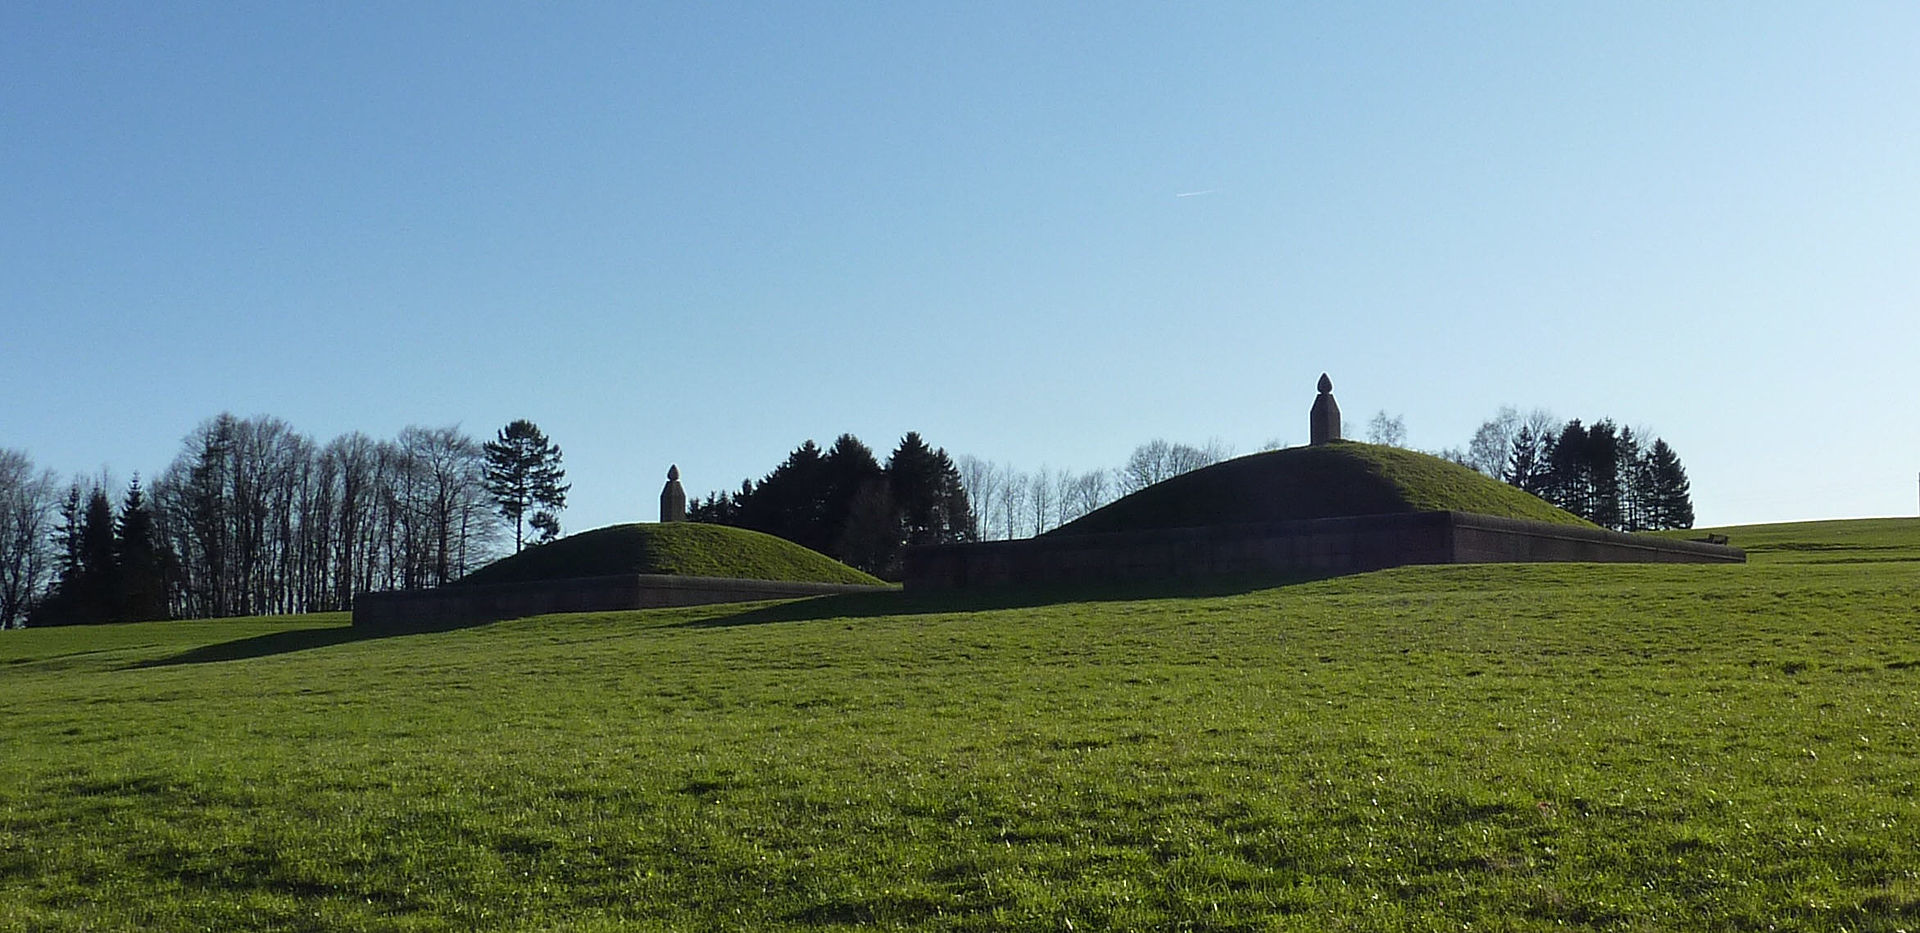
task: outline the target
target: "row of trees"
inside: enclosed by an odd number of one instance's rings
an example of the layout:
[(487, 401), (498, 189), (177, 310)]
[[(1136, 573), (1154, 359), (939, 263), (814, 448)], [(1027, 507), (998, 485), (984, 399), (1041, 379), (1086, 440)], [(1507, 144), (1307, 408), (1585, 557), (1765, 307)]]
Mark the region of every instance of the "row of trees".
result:
[(33, 605), (29, 618), (34, 625), (49, 625), (159, 619), (168, 616), (167, 582), (173, 563), (157, 540), (153, 515), (137, 475), (128, 487), (117, 515), (104, 486), (95, 483), (84, 496), (79, 485), (70, 486), (59, 510), (59, 523), (52, 532), (57, 576), (51, 594)]
[(530, 510), (543, 540), (556, 536), (566, 488), (559, 483), (559, 447), (511, 426), (485, 447), (456, 428), (405, 427), (393, 440), (376, 440), (356, 431), (320, 444), (276, 418), (221, 415), (204, 422), (184, 440), (181, 451), (147, 490), (136, 477), (115, 509), (103, 482), (69, 485), (62, 500), (51, 472), (35, 473), (24, 453), (0, 452), (0, 509), (6, 510), (0, 542), (0, 621), (9, 626), (175, 617), (208, 617), (347, 609), (359, 592), (446, 584), (498, 555), (510, 519), (516, 548), (521, 541), (520, 518)]
[(1577, 418), (1563, 423), (1539, 408), (1524, 416), (1507, 406), (1477, 429), (1465, 452), (1451, 452), (1458, 461), (1525, 490), (1604, 527), (1628, 531), (1692, 528), (1694, 519), (1689, 480), (1677, 453), (1661, 438), (1645, 443), (1644, 434), (1604, 418), (1589, 425)]
[(1216, 463), (1233, 456), (1231, 448), (1216, 440), (1199, 447), (1156, 439), (1137, 446), (1120, 467), (1083, 472), (1057, 471), (1045, 467), (1033, 472), (967, 455), (957, 460), (962, 482), (979, 515), (979, 536), (981, 540), (1022, 538), (1037, 535), (1072, 521), (1119, 498), (1169, 478)]
[(690, 504), (688, 520), (749, 528), (785, 538), (877, 575), (895, 576), (900, 549), (908, 544), (965, 542), (977, 539), (977, 519), (958, 470), (944, 450), (930, 447), (916, 432), (907, 433), (883, 466), (869, 447), (851, 434), (842, 434), (824, 453), (809, 439), (757, 484), (749, 479), (734, 493), (713, 493)]

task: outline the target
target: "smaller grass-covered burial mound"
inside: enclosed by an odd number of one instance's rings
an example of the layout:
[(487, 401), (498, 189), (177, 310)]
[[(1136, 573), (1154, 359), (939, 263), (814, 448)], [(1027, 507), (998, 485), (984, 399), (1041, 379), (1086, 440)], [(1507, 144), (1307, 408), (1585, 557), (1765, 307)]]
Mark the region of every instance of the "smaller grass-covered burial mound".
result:
[(356, 599), (353, 616), (355, 628), (377, 633), (423, 631), (552, 613), (598, 612), (802, 597), (892, 588), (876, 578), (802, 546), (764, 533), (723, 526), (689, 523), (615, 525), (573, 535), (494, 562), (452, 584), (432, 589), (365, 594)]
[(1136, 492), (1048, 533), (1058, 536), (1280, 522), (1424, 512), (1449, 511), (1591, 528), (1596, 526), (1529, 493), (1442, 458), (1400, 448), (1338, 440), (1328, 444), (1271, 451), (1233, 459), (1172, 478)]
[(579, 533), (502, 558), (464, 577), (459, 585), (515, 583), (602, 576), (648, 574), (819, 583), (881, 585), (879, 579), (798, 544), (760, 532), (720, 525), (677, 522), (621, 524)]

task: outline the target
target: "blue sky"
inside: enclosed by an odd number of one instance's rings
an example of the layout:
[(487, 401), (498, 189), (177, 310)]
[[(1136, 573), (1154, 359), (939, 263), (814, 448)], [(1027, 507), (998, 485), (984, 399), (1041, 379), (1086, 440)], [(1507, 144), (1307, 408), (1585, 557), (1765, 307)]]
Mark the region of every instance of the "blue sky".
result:
[(276, 415), (316, 438), (457, 423), (478, 438), (525, 416), (562, 444), (573, 489), (568, 529), (652, 518), (666, 467), (678, 462), (694, 494), (762, 475), (802, 440), (853, 432), (882, 451), (912, 429), (951, 452), (1053, 470), (1114, 466), (1144, 440), (1303, 443), (1315, 379), (1328, 370), (1351, 428), (1377, 409), (1403, 415), (1413, 447), (1460, 446), (1502, 403), (1653, 428), (1683, 456), (1702, 524), (1915, 513), (1920, 464), (1920, 106), (1920, 7), (1909, 4), (1003, 4), (456, 4), (12, 4), (0, 5), (0, 441), (61, 472), (159, 473), (197, 422), (220, 412)]

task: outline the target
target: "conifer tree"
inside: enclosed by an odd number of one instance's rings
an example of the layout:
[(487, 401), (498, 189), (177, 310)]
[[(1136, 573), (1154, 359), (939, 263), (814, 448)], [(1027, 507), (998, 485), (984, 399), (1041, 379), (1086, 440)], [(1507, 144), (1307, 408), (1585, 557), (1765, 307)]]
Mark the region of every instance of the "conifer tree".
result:
[(1656, 438), (1648, 454), (1648, 466), (1652, 489), (1650, 495), (1652, 518), (1652, 527), (1664, 529), (1683, 529), (1693, 527), (1694, 515), (1690, 497), (1690, 483), (1678, 456), (1663, 439)]
[(1531, 426), (1522, 425), (1515, 436), (1510, 456), (1501, 478), (1509, 484), (1535, 495), (1542, 495), (1546, 488), (1546, 467), (1542, 455), (1543, 440), (1533, 430)]
[(814, 549), (883, 577), (895, 573), (902, 545), (970, 540), (976, 524), (959, 472), (944, 450), (932, 447), (916, 432), (909, 432), (882, 468), (869, 448), (851, 434), (842, 434), (825, 454), (810, 439), (758, 483), (744, 481), (738, 493), (709, 495), (691, 505), (688, 519), (760, 530)]
[(1632, 532), (1646, 529), (1648, 520), (1646, 504), (1647, 485), (1644, 481), (1646, 455), (1631, 427), (1622, 427), (1616, 440), (1617, 479), (1619, 491), (1619, 516), (1618, 527), (1622, 530)]
[(907, 544), (949, 543), (968, 539), (975, 525), (973, 512), (958, 470), (944, 449), (930, 448), (916, 432), (908, 432), (888, 461), (888, 478), (893, 497), (900, 511)]
[(84, 511), (83, 506), (84, 501), (80, 486), (76, 483), (70, 486), (59, 507), (59, 524), (55, 527), (53, 535), (57, 546), (56, 565), (56, 581), (64, 581), (77, 574), (83, 561), (82, 555), (83, 549), (82, 527)]
[(114, 542), (114, 519), (112, 505), (104, 490), (96, 485), (86, 497), (84, 507), (77, 505), (82, 501), (79, 486), (70, 489), (67, 502), (62, 508), (63, 525), (55, 534), (63, 547), (62, 570), (52, 594), (36, 607), (30, 618), (32, 626), (87, 624), (110, 621), (115, 614), (117, 579)]
[(1548, 449), (1547, 464), (1546, 498), (1563, 509), (1588, 520), (1593, 519), (1593, 503), (1591, 465), (1587, 449), (1588, 435), (1585, 427), (1578, 418), (1567, 423)]
[(154, 518), (137, 474), (132, 480), (123, 501), (116, 530), (117, 591), (115, 595), (117, 606), (116, 618), (128, 621), (162, 620), (168, 616), (168, 596), (165, 583), (164, 564), (154, 528)]
[(1585, 446), (1590, 494), (1590, 519), (1605, 528), (1618, 529), (1622, 524), (1622, 514), (1618, 432), (1612, 421), (1603, 418), (1589, 427)]
[(559, 536), (557, 512), (565, 507), (565, 497), (571, 486), (560, 481), (564, 478), (561, 448), (546, 437), (533, 422), (519, 418), (501, 429), (494, 440), (483, 445), (485, 461), (484, 486), (497, 503), (498, 513), (514, 524), (515, 553), (522, 551), (529, 516), (537, 520), (536, 528), (544, 541)]

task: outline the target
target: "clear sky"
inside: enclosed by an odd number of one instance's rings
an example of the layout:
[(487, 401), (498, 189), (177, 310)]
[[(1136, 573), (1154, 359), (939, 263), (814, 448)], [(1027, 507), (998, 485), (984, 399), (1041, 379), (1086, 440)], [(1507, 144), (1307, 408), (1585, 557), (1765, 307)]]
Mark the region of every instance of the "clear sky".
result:
[(1302, 4), (1041, 3), (502, 4), (461, 2), (279, 4), (14, 2), (0, 8), (0, 441), (61, 472), (160, 473), (197, 423), (220, 412), (276, 415), (316, 439), (456, 423), (482, 439), (513, 418), (532, 418), (563, 446), (572, 490), (567, 529), (653, 518), (669, 462), (695, 495), (762, 475), (802, 440), (854, 432), (884, 454), (909, 429), (941, 447), (1030, 469), (1116, 466), (1141, 441), (1303, 444), (1316, 377), (1330, 371), (1351, 430), (1377, 409), (1403, 415), (1412, 447), (1460, 446), (1502, 404), (1653, 428), (1686, 462), (1701, 524), (1915, 514), (1920, 459), (1920, 5), (1910, 3)]

